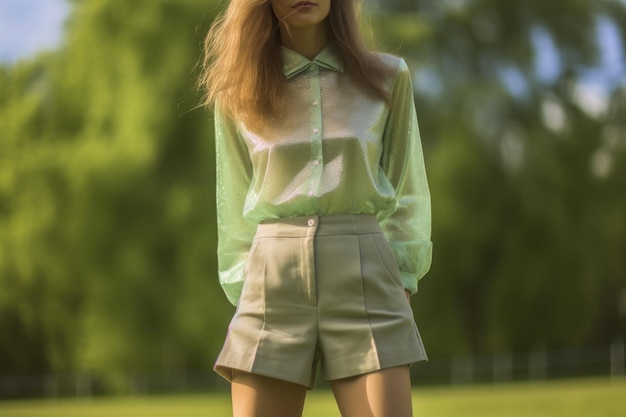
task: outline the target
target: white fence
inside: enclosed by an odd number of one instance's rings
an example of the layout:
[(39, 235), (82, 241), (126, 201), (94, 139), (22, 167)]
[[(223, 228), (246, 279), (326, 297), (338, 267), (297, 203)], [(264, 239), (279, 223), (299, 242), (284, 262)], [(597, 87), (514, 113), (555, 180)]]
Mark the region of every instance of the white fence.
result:
[(589, 377), (594, 376), (608, 376), (618, 378), (626, 377), (626, 358), (625, 345), (622, 339), (609, 346), (579, 349), (553, 351), (539, 350), (527, 353), (505, 353), (475, 357), (457, 357), (450, 360), (434, 360), (423, 366), (418, 364), (412, 371), (413, 382), (417, 384), (447, 383), (452, 384), (465, 384), (479, 382), (497, 382)]
[[(434, 359), (429, 362), (415, 365), (411, 368), (412, 378), (415, 385), (445, 384), (494, 383), (511, 381), (593, 377), (626, 378), (626, 351), (624, 341), (620, 340), (609, 346), (583, 349), (552, 351), (538, 351), (527, 353), (505, 353), (475, 357), (459, 357), (451, 359)], [(0, 399), (36, 397), (54, 398), (67, 397), (89, 398), (94, 396), (111, 393), (98, 379), (86, 374), (74, 375), (20, 376), (0, 376)], [(228, 391), (228, 384), (210, 370), (194, 374), (130, 374), (121, 393), (129, 395), (152, 395), (178, 393)]]

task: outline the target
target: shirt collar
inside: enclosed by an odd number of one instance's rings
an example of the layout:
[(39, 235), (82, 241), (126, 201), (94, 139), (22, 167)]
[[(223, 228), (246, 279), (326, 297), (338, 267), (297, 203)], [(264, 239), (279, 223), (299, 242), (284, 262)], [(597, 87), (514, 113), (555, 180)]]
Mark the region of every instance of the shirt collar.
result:
[(343, 72), (343, 65), (341, 60), (330, 45), (327, 45), (312, 61), (301, 55), (281, 45), (281, 54), (283, 61), (283, 72), (287, 79), (290, 79), (307, 69), (312, 63), (314, 63), (323, 68), (339, 72)]

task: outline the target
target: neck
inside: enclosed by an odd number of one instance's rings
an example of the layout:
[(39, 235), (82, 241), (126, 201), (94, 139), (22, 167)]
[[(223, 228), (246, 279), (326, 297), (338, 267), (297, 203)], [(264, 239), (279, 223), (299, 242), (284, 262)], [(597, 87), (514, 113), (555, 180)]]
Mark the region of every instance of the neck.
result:
[(326, 46), (328, 39), (324, 25), (319, 25), (314, 27), (300, 28), (293, 28), (281, 24), (280, 27), (281, 41), (282, 45), (290, 49), (311, 60), (313, 60), (322, 50)]

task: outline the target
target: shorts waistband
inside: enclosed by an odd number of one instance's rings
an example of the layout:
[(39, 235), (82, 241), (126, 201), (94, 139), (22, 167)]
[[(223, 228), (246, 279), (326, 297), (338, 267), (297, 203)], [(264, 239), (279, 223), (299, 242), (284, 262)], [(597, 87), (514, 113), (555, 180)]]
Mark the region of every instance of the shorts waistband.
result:
[(381, 229), (374, 215), (340, 215), (324, 216), (313, 215), (307, 216), (265, 220), (258, 225), (255, 238), (262, 237), (298, 237), (332, 235), (344, 235), (348, 234), (357, 235), (361, 234), (382, 233)]

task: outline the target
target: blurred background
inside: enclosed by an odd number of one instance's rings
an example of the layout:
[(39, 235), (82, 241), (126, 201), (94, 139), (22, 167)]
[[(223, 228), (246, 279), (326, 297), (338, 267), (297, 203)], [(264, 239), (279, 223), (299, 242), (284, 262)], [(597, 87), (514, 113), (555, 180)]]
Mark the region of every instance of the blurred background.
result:
[[(210, 371), (234, 309), (220, 290), (216, 274), (213, 126), (211, 113), (197, 107), (201, 97), (193, 87), (204, 34), (225, 2), (214, 0), (2, 0), (0, 7), (0, 398), (224, 389), (224, 384)], [(625, 0), (365, 0), (364, 9), (378, 49), (404, 56), (414, 72), (414, 87), (433, 202), (434, 263), (411, 302), (431, 361), (411, 368), (416, 385), (592, 376), (623, 376), (626, 315), (626, 4)]]

